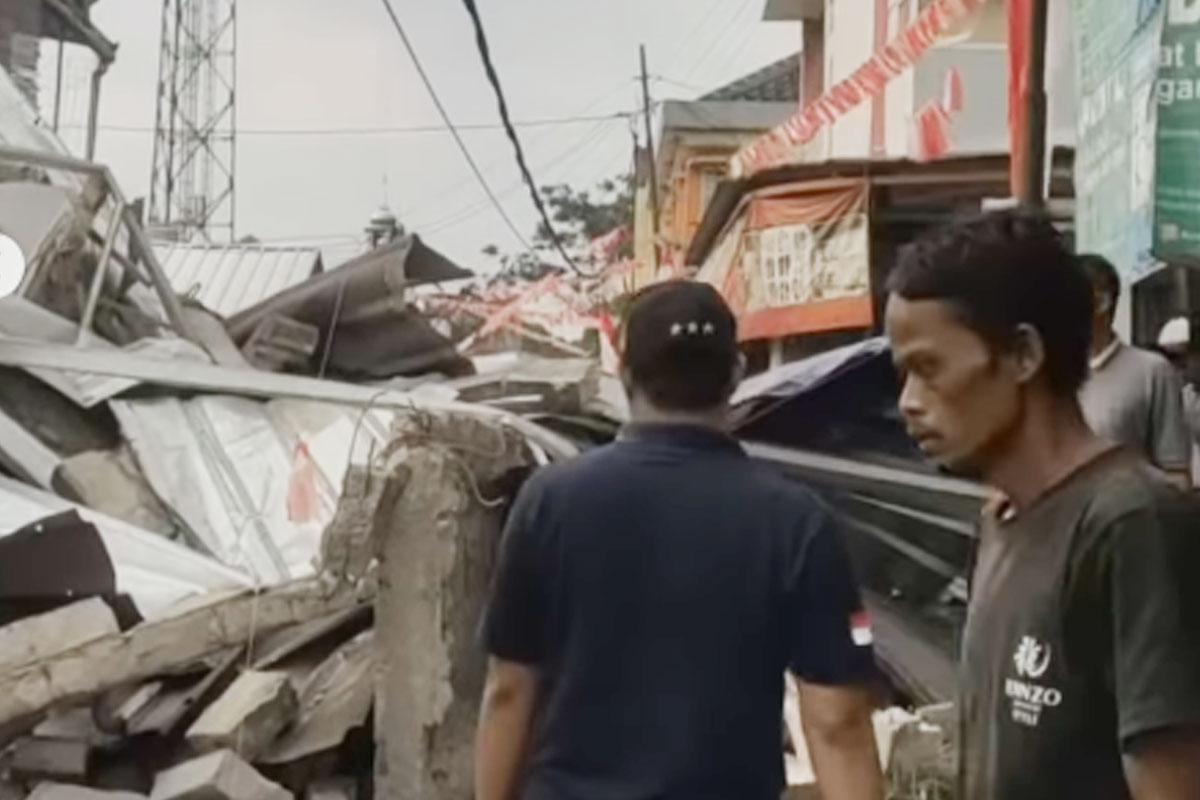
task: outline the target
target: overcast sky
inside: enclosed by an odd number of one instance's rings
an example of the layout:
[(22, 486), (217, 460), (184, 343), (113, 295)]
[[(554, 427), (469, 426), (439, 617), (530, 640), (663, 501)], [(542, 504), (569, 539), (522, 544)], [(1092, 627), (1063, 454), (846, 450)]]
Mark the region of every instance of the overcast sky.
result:
[[(373, 210), (386, 199), (406, 226), (468, 268), (487, 269), (490, 261), (479, 252), (488, 243), (510, 252), (521, 248), (485, 197), (446, 133), (339, 136), (253, 135), (256, 130), (437, 125), (439, 117), (378, 0), (240, 0), (238, 11), (238, 126), (242, 130), (237, 153), (237, 233), (262, 239), (315, 242), (335, 259), (351, 248)], [(635, 110), (639, 101), (636, 81), (638, 43), (648, 45), (655, 99), (690, 98), (796, 51), (801, 36), (798, 25), (761, 22), (761, 0), (479, 0), (495, 60), (515, 120), (601, 115)], [(104, 80), (97, 158), (111, 165), (128, 196), (147, 195), (150, 180), (161, 4), (150, 0), (102, 0), (94, 9), (94, 22), (120, 46), (116, 63)], [(460, 124), (495, 123), (497, 111), (476, 50), (469, 18), (459, 0), (391, 0), (453, 120)], [(568, 183), (580, 188), (631, 168), (631, 135), (628, 121), (614, 120), (520, 130), (532, 170), (539, 184)], [(465, 139), (506, 209), (524, 232), (533, 233), (535, 216), (502, 131), (465, 131)], [(64, 73), (63, 123), (76, 126), (63, 132), (72, 148), (81, 147), (90, 66), (85, 53), (71, 52)], [(43, 44), (43, 78), (53, 75), (54, 45)], [(43, 108), (53, 100), (43, 91)]]

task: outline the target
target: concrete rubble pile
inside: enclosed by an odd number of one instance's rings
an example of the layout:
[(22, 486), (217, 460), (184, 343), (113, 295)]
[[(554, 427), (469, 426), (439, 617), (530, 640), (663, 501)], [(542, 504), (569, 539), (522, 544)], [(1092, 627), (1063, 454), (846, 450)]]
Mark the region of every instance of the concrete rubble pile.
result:
[[(17, 104), (0, 115), (0, 231), (17, 240), (30, 265), (18, 291), (0, 302), (0, 798), (359, 798), (373, 796), (461, 796), (484, 665), (473, 640), (505, 511), (521, 481), (538, 465), (571, 457), (592, 439), (563, 423), (566, 435), (535, 421), (542, 415), (584, 419), (600, 388), (594, 361), (495, 356), (477, 366), (406, 299), (411, 286), (467, 275), (410, 235), (332, 270), (305, 267), (286, 285), (237, 284), (237, 304), (212, 285), (222, 269), (187, 276), (157, 258), (171, 250), (148, 241), (132, 206), (104, 168), (74, 159)], [(193, 295), (231, 303), (225, 317), (189, 299)], [(208, 283), (195, 293), (178, 281)]]

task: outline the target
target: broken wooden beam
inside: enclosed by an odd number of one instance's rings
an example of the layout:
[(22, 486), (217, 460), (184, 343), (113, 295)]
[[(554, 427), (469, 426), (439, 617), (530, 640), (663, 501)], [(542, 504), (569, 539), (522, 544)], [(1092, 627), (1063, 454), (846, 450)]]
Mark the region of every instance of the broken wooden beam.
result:
[(119, 634), (120, 629), (112, 609), (101, 598), (90, 598), (45, 613), (20, 620), (0, 629), (0, 672), (45, 659), (94, 639), (107, 635)]
[(266, 779), (232, 751), (223, 750), (183, 763), (158, 774), (151, 795), (151, 800), (292, 800), (292, 795), (286, 789)]
[(146, 622), (122, 634), (109, 634), (0, 675), (0, 724), (32, 715), (56, 703), (83, 699), (126, 683), (149, 679), (233, 646), (242, 645), (254, 636), (348, 608), (361, 600), (348, 593), (330, 593), (326, 584), (317, 578), (290, 582), (258, 593), (249, 590), (211, 598), (180, 610), (173, 616)]
[(228, 749), (250, 761), (255, 761), (295, 719), (299, 710), (298, 696), (287, 673), (247, 670), (237, 677), (228, 689), (202, 713), (186, 734), (187, 741), (197, 753)]

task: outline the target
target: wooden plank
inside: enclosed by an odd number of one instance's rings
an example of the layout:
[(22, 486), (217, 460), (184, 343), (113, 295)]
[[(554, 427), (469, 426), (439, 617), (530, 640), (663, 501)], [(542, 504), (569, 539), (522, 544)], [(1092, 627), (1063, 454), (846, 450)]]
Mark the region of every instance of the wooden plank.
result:
[(327, 585), (315, 578), (291, 582), (257, 593), (249, 590), (207, 599), (180, 610), (173, 616), (144, 623), (123, 634), (110, 634), (27, 665), (0, 674), (0, 724), (32, 715), (55, 703), (82, 699), (122, 684), (145, 680), (247, 641), (254, 636), (357, 605), (360, 599), (343, 592), (330, 594)]

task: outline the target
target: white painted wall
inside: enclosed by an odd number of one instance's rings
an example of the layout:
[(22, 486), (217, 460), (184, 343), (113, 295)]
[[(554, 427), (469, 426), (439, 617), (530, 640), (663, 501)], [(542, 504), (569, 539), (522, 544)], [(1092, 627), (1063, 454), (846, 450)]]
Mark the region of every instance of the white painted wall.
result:
[[(872, 55), (874, 42), (874, 18), (875, 0), (827, 0), (825, 13), (826, 57), (825, 79), (827, 89), (848, 77)], [(871, 103), (864, 103), (836, 122), (829, 138), (828, 158), (864, 158), (870, 154), (871, 117)]]
[[(953, 153), (978, 153), (1004, 151), (1008, 148), (1007, 110), (1008, 64), (1002, 3), (992, 3), (977, 25), (975, 36), (936, 47), (918, 65), (896, 77), (885, 91), (885, 145), (888, 158), (905, 158), (916, 154), (913, 113), (929, 101), (942, 99), (948, 71), (955, 66), (963, 77), (967, 105), (953, 124)], [(873, 55), (876, 0), (826, 0), (826, 89), (849, 76)], [(871, 157), (871, 102), (865, 102), (837, 122), (821, 144), (808, 148), (810, 160)], [(917, 18), (921, 7), (908, 0), (890, 0), (888, 34), (889, 40)]]

